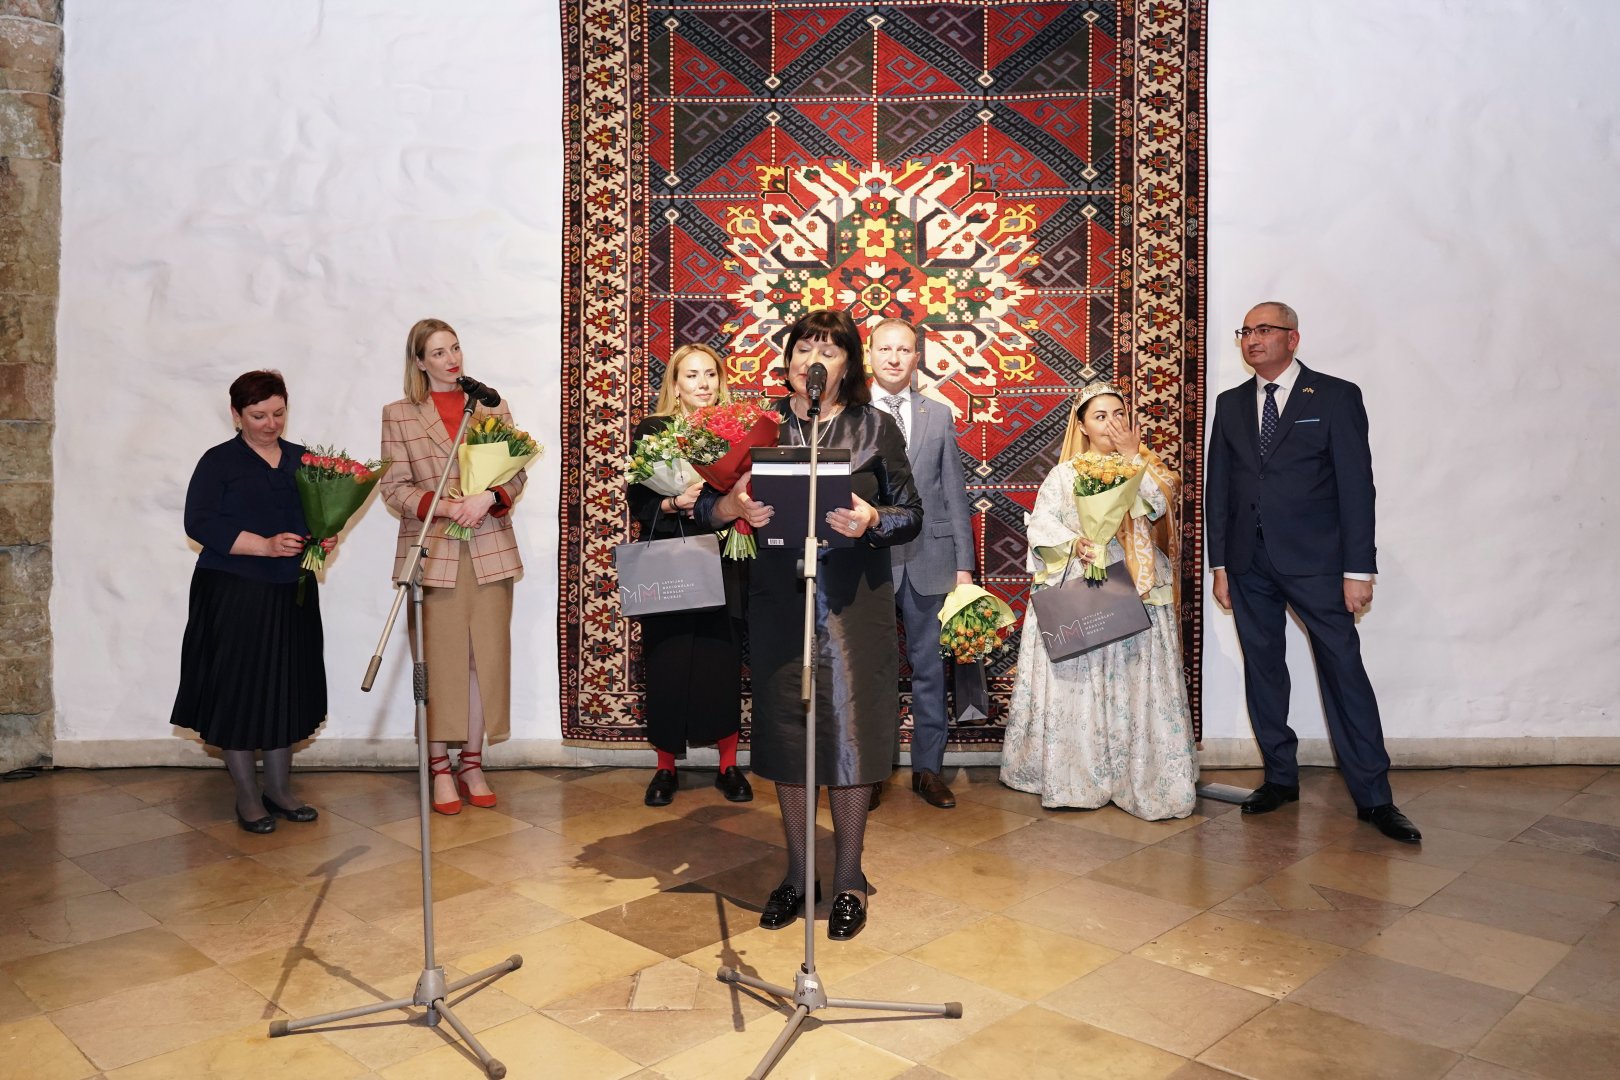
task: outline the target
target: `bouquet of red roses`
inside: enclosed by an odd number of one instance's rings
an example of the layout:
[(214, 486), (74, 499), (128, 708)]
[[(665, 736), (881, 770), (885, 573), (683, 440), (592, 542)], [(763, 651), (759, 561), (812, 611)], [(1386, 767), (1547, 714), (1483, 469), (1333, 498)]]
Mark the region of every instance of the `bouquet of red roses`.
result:
[[(739, 478), (752, 469), (750, 452), (754, 447), (774, 447), (778, 441), (780, 414), (755, 399), (742, 399), (700, 408), (689, 415), (689, 462), (709, 485), (723, 492), (729, 491)], [(731, 526), (725, 546), (725, 556), (735, 560), (754, 558), (758, 551), (748, 521), (740, 518)]]
[(323, 569), (327, 551), (325, 544), (337, 536), (349, 519), (361, 506), (391, 462), (387, 461), (360, 461), (349, 457), (346, 452), (318, 446), (305, 452), (295, 473), (295, 482), (309, 531), (301, 563), (304, 573), (300, 579), (299, 600), (302, 601), (303, 585), (308, 572)]

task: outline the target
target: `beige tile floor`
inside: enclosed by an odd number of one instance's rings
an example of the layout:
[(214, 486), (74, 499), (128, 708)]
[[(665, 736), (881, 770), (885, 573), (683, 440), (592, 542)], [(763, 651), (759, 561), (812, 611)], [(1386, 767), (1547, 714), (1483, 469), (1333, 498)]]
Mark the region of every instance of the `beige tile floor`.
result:
[[(922, 805), (899, 773), (868, 831), (868, 869), (877, 887), (867, 931), (848, 944), (818, 939), (818, 968), (835, 996), (964, 1002), (963, 1019), (900, 1019), (833, 1009), (816, 1013), (773, 1077), (941, 1078), (1405, 1078), (1595, 1080), (1620, 1073), (1620, 768), (1405, 771), (1394, 778), (1403, 807), (1428, 835), (1421, 848), (1393, 844), (1358, 822), (1335, 772), (1307, 769), (1301, 803), (1255, 820), (1212, 802), (1184, 822), (1142, 823), (1116, 810), (1050, 812), (980, 768), (954, 771), (955, 812)], [(482, 1074), (457, 1043), (409, 1015), (268, 1040), (268, 1022), (407, 995), (422, 966), (413, 773), (300, 773), (300, 793), (324, 811), (320, 822), (256, 837), (237, 830), (222, 772), (144, 769), (50, 772), (0, 788), (0, 1074), (37, 1080), (213, 1078), (475, 1078)], [(434, 820), (438, 958), (453, 978), (521, 952), (524, 967), (464, 1002), (459, 1013), (517, 1078), (741, 1078), (781, 1029), (781, 1003), (716, 981), (720, 964), (791, 984), (803, 933), (758, 929), (757, 908), (782, 871), (780, 830), (769, 783), (750, 806), (724, 803), (705, 772), (690, 772), (673, 807), (641, 807), (643, 770), (524, 770), (494, 775), (502, 806)], [(1209, 781), (1253, 785), (1251, 772), (1206, 775)]]

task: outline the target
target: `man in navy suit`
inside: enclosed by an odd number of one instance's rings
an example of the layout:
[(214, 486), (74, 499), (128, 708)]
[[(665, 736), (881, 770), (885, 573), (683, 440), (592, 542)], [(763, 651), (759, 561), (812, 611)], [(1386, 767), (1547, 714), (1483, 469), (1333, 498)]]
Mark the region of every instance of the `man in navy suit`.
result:
[(1418, 842), (1422, 835), (1393, 804), (1378, 706), (1362, 661), (1355, 619), (1372, 601), (1375, 564), (1373, 478), (1366, 412), (1357, 385), (1308, 369), (1294, 357), (1300, 338), (1297, 315), (1286, 303), (1265, 302), (1250, 310), (1236, 335), (1255, 377), (1218, 396), (1207, 465), (1205, 495), (1208, 553), (1216, 602), (1233, 612), (1244, 659), (1247, 706), (1264, 761), (1265, 781), (1241, 807), (1244, 814), (1264, 814), (1298, 799), (1297, 737), (1288, 725), (1290, 682), (1285, 656), (1286, 607), (1292, 607), (1305, 626), (1316, 663), (1327, 726), (1342, 775), (1358, 809), (1358, 817), (1399, 842)]
[[(875, 326), (869, 335), (868, 354), (874, 377), (873, 407), (893, 417), (905, 440), (912, 476), (924, 506), (924, 525), (916, 540), (890, 549), (895, 597), (903, 620), (911, 672), (913, 732), (911, 752), (912, 788), (934, 807), (954, 808), (955, 798), (942, 776), (943, 757), (948, 737), (944, 665), (939, 646), (939, 615), (946, 596), (956, 584), (970, 584), (974, 552), (964, 475), (950, 407), (913, 391), (912, 382), (919, 358), (917, 329), (899, 319), (887, 319)], [(874, 809), (881, 796), (881, 784), (873, 792)]]

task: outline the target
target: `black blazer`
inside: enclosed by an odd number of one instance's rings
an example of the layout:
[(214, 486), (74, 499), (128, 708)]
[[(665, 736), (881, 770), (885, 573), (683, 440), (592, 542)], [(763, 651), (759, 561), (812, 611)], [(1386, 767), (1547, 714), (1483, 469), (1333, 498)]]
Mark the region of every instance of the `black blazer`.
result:
[(1288, 575), (1376, 573), (1374, 530), (1375, 495), (1366, 415), (1360, 390), (1355, 384), (1302, 367), (1280, 418), (1276, 441), (1263, 462), (1258, 447), (1257, 379), (1250, 379), (1218, 396), (1205, 477), (1205, 513), (1209, 565), (1233, 572), (1247, 572), (1252, 562), (1258, 528), (1263, 527), (1266, 552), (1277, 572)]

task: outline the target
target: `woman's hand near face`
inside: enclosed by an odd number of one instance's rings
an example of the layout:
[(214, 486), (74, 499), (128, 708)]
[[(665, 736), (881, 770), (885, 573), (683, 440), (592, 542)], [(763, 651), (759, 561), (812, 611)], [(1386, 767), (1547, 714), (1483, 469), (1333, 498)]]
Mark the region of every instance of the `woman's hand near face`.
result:
[(1139, 451), (1141, 444), (1139, 430), (1129, 422), (1128, 418), (1113, 417), (1109, 420), (1107, 430), (1116, 452), (1128, 459), (1136, 455)]
[(878, 521), (878, 515), (876, 509), (857, 495), (851, 494), (851, 508), (837, 508), (826, 515), (826, 520), (837, 533), (855, 538), (860, 537)]

